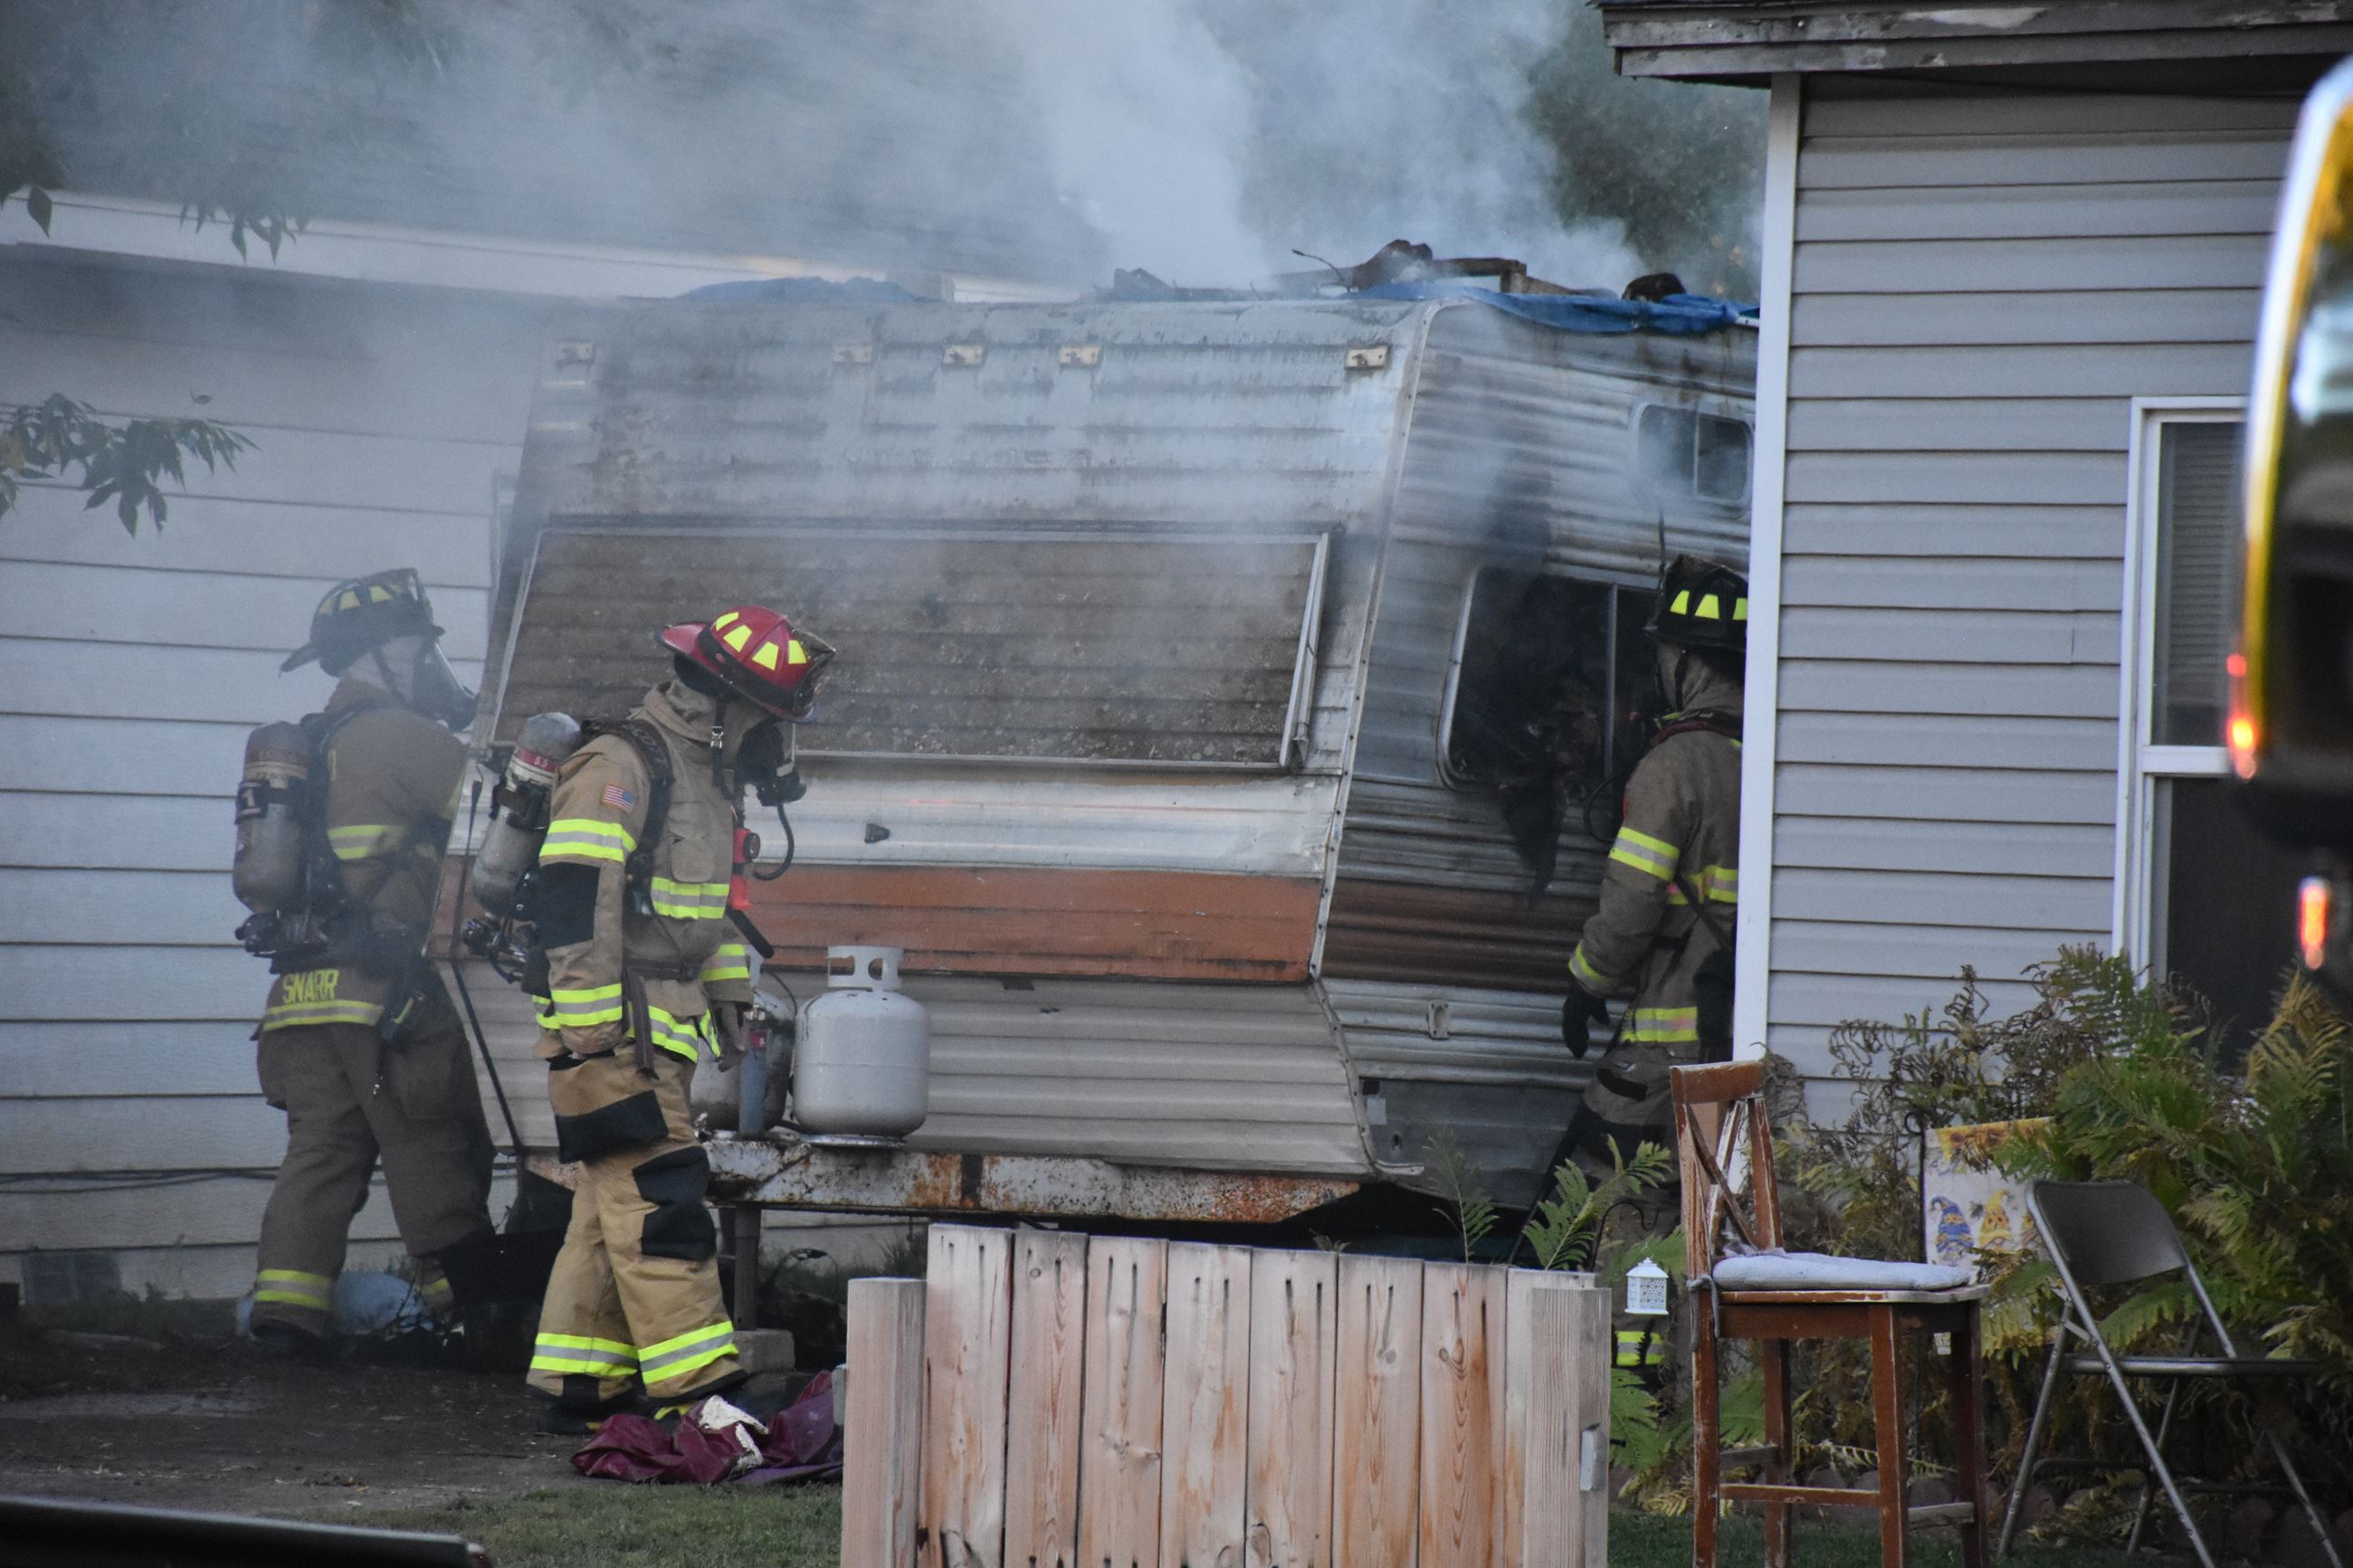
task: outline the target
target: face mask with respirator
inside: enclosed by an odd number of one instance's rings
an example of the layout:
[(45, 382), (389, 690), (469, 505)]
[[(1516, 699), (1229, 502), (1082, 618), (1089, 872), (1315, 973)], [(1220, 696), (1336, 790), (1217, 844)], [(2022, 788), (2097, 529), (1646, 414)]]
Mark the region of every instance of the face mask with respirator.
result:
[[(746, 735), (737, 753), (735, 771), (738, 788), (750, 788), (763, 805), (775, 809), (785, 837), (785, 855), (773, 870), (751, 869), (750, 876), (766, 882), (781, 877), (792, 865), (797, 847), (786, 806), (803, 798), (807, 786), (792, 756), (788, 731), (782, 721), (771, 720), (760, 723)], [(748, 862), (758, 854), (755, 840), (743, 857)]]
[(380, 682), (416, 711), (442, 723), (454, 731), (463, 730), (472, 722), (477, 710), (477, 695), (460, 683), (443, 655), (437, 640), (399, 637), (372, 650), (369, 656)]

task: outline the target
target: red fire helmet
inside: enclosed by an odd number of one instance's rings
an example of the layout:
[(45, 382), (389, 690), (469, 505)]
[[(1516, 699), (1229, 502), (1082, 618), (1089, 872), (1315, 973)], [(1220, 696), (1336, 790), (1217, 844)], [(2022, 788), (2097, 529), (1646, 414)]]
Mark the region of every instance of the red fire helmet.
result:
[(789, 720), (801, 720), (810, 712), (820, 679), (836, 657), (836, 650), (809, 633), (797, 632), (785, 616), (763, 606), (747, 605), (728, 609), (706, 624), (681, 623), (658, 633), (659, 642), (713, 675), (736, 695), (772, 714)]

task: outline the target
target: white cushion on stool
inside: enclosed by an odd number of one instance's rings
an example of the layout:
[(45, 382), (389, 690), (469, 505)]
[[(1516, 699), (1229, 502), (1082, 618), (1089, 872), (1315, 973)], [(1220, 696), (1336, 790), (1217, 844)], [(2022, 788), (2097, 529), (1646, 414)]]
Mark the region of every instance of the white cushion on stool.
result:
[(1775, 1249), (1725, 1258), (1717, 1263), (1711, 1277), (1719, 1288), (1730, 1290), (1819, 1290), (1823, 1289), (1939, 1290), (1961, 1288), (1976, 1282), (1970, 1270), (1954, 1266), (1840, 1257), (1807, 1252), (1789, 1252)]

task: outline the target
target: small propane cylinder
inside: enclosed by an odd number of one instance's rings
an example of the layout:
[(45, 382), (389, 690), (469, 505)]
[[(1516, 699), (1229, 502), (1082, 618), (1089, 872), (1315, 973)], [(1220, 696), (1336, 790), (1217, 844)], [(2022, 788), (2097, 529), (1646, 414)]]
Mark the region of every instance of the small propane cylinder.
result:
[(793, 1061), (794, 1112), (797, 1124), (813, 1132), (901, 1136), (918, 1129), (927, 1116), (930, 1048), (927, 1014), (922, 1005), (897, 990), (903, 949), (838, 945), (828, 950), (828, 991), (803, 1008)]
[(241, 903), (256, 913), (296, 908), (301, 901), (304, 889), (303, 796), (308, 789), (311, 750), (309, 736), (298, 723), (276, 722), (257, 727), (248, 736), (235, 809), (236, 835), (231, 887)]
[(493, 792), (490, 820), (470, 875), (474, 892), (484, 909), (502, 918), (512, 910), (523, 876), (535, 865), (549, 823), (549, 803), (560, 766), (583, 743), (581, 724), (567, 713), (551, 712), (531, 716), (515, 743), (501, 782)]

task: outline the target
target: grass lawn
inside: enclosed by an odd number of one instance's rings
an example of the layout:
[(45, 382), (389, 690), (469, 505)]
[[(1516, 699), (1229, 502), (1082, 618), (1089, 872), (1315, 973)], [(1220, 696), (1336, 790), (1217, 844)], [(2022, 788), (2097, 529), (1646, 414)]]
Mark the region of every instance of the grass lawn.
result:
[[(333, 1521), (463, 1535), (486, 1546), (500, 1568), (830, 1568), (838, 1556), (840, 1491), (833, 1487), (703, 1489), (608, 1484), (535, 1491), (508, 1500), (394, 1512), (335, 1513)], [(1612, 1568), (1683, 1568), (1690, 1561), (1690, 1521), (1620, 1511), (1611, 1517)], [(1799, 1557), (1810, 1568), (1873, 1568), (1880, 1562), (1875, 1534), (1820, 1523), (1799, 1526)], [(2110, 1552), (2027, 1548), (2015, 1558), (2025, 1568), (2146, 1568), (2158, 1560)], [(1724, 1568), (1762, 1563), (1761, 1532), (1753, 1520), (1728, 1521)], [(1917, 1568), (1943, 1568), (1958, 1561), (1950, 1531), (1926, 1531), (1913, 1556)]]

